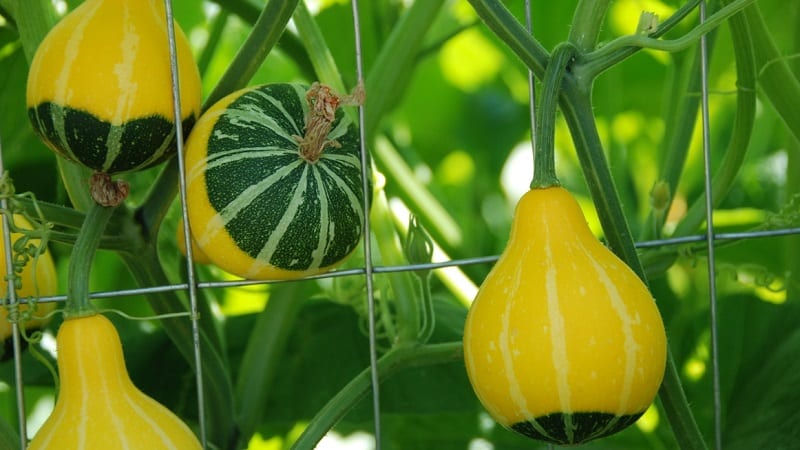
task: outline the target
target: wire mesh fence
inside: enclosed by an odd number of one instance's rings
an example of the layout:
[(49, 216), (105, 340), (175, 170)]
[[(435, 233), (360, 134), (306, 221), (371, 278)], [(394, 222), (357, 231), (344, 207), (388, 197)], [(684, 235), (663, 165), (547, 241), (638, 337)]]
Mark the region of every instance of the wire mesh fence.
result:
[[(710, 128), (708, 89), (708, 60), (705, 37), (700, 41), (702, 80), (702, 118), (704, 162), (704, 181), (706, 196), (706, 233), (636, 242), (636, 247), (642, 249), (664, 248), (692, 244), (704, 244), (708, 255), (707, 271), (709, 290), (711, 342), (713, 371), (714, 423), (715, 447), (721, 449), (721, 419), (723, 407), (719, 394), (719, 361), (717, 331), (715, 248), (722, 242), (772, 238), (800, 234), (800, 227), (796, 226), (775, 229), (735, 232), (716, 232), (713, 218), (714, 204), (710, 194), (712, 175)], [(183, 154), (184, 137), (180, 127), (176, 127), (180, 181), (180, 200), (187, 256), (186, 270), (188, 282), (90, 293), (96, 299), (143, 295), (166, 291), (185, 292), (188, 296), (190, 308), (182, 317), (191, 322), (196, 375), (198, 411), (201, 441), (206, 448), (206, 423), (201, 351), (198, 322), (202, 319), (198, 313), (198, 289), (223, 289), (277, 283), (281, 281), (256, 281), (252, 280), (206, 281), (198, 280), (192, 260), (192, 253), (186, 196), (186, 183)], [(371, 378), (374, 419), (375, 448), (380, 448), (381, 436), (381, 407), (378, 386), (380, 382), (377, 366), (378, 355), (375, 318), (373, 277), (378, 274), (443, 269), (453, 267), (465, 267), (478, 264), (491, 265), (498, 259), (497, 255), (480, 256), (427, 263), (382, 266), (374, 263), (370, 245), (363, 245), (364, 267), (338, 270), (304, 278), (308, 280), (344, 277), (363, 277), (366, 285), (366, 301), (368, 306)], [(21, 335), (16, 323), (12, 323), (17, 409), (21, 437), (20, 448), (26, 449), (29, 432), (26, 422), (27, 412), (24, 407), (24, 387), (21, 359)], [(182, 117), (174, 32), (174, 16), (171, 0), (165, 0), (169, 35), (170, 63), (172, 71), (174, 110), (175, 117)], [(355, 36), (354, 49), (357, 65), (356, 79), (363, 80), (362, 49), (359, 20), (359, 1), (352, 0), (352, 16)], [(359, 106), (359, 121), (361, 133), (363, 179), (369, 176), (368, 148), (364, 133), (364, 108)], [(7, 267), (11, 267), (11, 250), (10, 232), (4, 215), (3, 238), (5, 243)], [(66, 295), (39, 297), (38, 303), (65, 302)], [(531, 114), (534, 118), (535, 92), (532, 71), (530, 77)], [(369, 213), (364, 218), (363, 233), (369, 237), (371, 228)], [(7, 302), (13, 304), (18, 302), (13, 288), (9, 290)], [(526, 0), (527, 26), (531, 32), (530, 4)], [(370, 197), (370, 185), (364, 181), (363, 188), (364, 200)], [(701, 21), (705, 19), (705, 2), (700, 1)], [(2, 141), (0, 141), (0, 172), (4, 171), (2, 164)], [(7, 208), (4, 199), (1, 208)], [(532, 121), (532, 131), (537, 127)]]

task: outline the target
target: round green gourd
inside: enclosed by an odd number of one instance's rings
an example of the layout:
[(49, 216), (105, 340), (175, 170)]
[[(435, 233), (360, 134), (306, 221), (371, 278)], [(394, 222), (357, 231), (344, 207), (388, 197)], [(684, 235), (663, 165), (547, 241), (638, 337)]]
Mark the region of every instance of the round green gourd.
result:
[(247, 279), (294, 279), (327, 271), (343, 261), (356, 247), (361, 237), (364, 214), (359, 132), (353, 121), (337, 108), (344, 98), (336, 96), (322, 85), (307, 86), (293, 83), (276, 83), (242, 89), (218, 101), (200, 118), (187, 142), (186, 151), (187, 202), (189, 222), (194, 240), (201, 251), (216, 265), (230, 273)]
[(597, 240), (591, 232), (577, 203), (568, 191), (558, 186), (545, 189), (532, 189), (522, 197), (515, 212), (510, 239), (498, 261), (482, 284), (468, 314), (464, 336), (465, 361), (470, 381), (479, 399), (498, 423), (525, 436), (557, 444), (577, 444), (618, 432), (636, 421), (652, 402), (662, 381), (666, 362), (666, 335), (660, 314), (647, 288), (630, 268)]
[[(164, 2), (160, 0), (87, 0), (63, 18), (51, 29), (39, 46), (32, 61), (27, 82), (27, 100), (28, 114), (34, 129), (51, 149), (68, 159), (100, 172), (111, 174), (139, 170), (155, 165), (175, 154), (175, 138), (170, 63)], [(175, 32), (181, 92), (182, 124), (184, 133), (188, 133), (200, 112), (200, 77), (187, 39), (176, 23)]]

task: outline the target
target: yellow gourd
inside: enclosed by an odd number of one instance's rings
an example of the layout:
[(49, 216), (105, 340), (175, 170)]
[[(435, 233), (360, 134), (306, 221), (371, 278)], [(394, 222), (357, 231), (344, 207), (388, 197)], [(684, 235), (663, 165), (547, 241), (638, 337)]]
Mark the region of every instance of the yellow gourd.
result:
[(481, 286), (467, 316), (464, 338), (465, 360), (469, 378), (478, 397), (489, 413), (502, 425), (526, 436), (558, 444), (576, 444), (614, 433), (635, 422), (653, 401), (664, 374), (666, 359), (666, 336), (661, 316), (648, 289), (629, 267), (597, 240), (588, 227), (579, 206), (570, 193), (561, 187), (528, 190), (517, 206), (507, 247)]
[(185, 450), (200, 449), (201, 445), (187, 425), (168, 409), (140, 391), (132, 383), (126, 369), (119, 335), (111, 322), (101, 314), (65, 319), (57, 334), (58, 367), (60, 376), (60, 388), (54, 410), (31, 442), (28, 450), (59, 450), (70, 449), (93, 450), (125, 449), (130, 450)]
[[(33, 127), (49, 147), (66, 158), (97, 171), (110, 174), (140, 170), (158, 163), (174, 155), (175, 145), (173, 104), (167, 24), (163, 0), (86, 0), (57, 23), (40, 44), (31, 63), (27, 84), (27, 101), (28, 113)], [(187, 38), (176, 23), (175, 37), (180, 85), (183, 130), (186, 134), (199, 116), (201, 100), (200, 76)]]
[[(16, 292), (16, 296), (19, 300), (39, 297), (56, 295), (58, 287), (56, 271), (52, 257), (48, 251), (40, 255), (34, 264), (34, 260), (28, 260), (22, 271), (17, 274), (21, 282), (20, 288)], [(2, 276), (0, 283), (0, 297), (7, 298), (8, 292), (8, 287), (6, 279), (7, 270), (5, 254), (5, 241), (0, 238), (0, 272)], [(0, 341), (4, 341), (11, 335), (12, 326), (8, 319), (8, 310), (3, 307), (0, 311)], [(35, 316), (44, 316), (55, 308), (56, 303), (52, 302), (36, 304)], [(28, 330), (38, 328), (45, 324), (45, 319), (33, 318), (19, 324)], [(22, 229), (32, 229), (32, 225), (21, 215), (15, 214), (13, 219), (16, 226)], [(12, 244), (22, 237), (21, 233), (13, 232), (10, 237)], [(31, 239), (29, 245), (40, 246), (40, 239)], [(19, 306), (20, 315), (29, 308), (24, 304)]]

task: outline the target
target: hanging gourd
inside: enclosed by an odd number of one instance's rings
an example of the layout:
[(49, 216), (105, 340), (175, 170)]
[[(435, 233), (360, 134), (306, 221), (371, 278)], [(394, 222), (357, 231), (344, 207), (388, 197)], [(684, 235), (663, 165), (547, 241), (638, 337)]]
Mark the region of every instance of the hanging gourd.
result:
[[(27, 100), (28, 114), (34, 129), (51, 149), (66, 158), (97, 171), (109, 174), (139, 170), (155, 165), (175, 154), (175, 133), (170, 63), (165, 7), (162, 0), (87, 0), (56, 23), (38, 47), (30, 67), (27, 85)], [(187, 134), (199, 115), (201, 98), (199, 73), (186, 37), (176, 23), (175, 30), (183, 129)]]
[(229, 273), (248, 279), (294, 279), (327, 271), (343, 261), (357, 246), (361, 237), (364, 212), (359, 133), (355, 124), (338, 106), (359, 101), (359, 96), (339, 96), (323, 85), (316, 83), (310, 87), (293, 83), (276, 83), (242, 89), (223, 98), (202, 115), (188, 140), (186, 148), (187, 207), (193, 238), (198, 247), (213, 263)]
[(134, 450), (189, 450), (202, 448), (192, 431), (172, 412), (136, 388), (131, 381), (125, 366), (120, 338), (113, 324), (104, 315), (97, 314), (65, 319), (57, 334), (58, 364), (60, 379), (59, 392), (54, 409), (31, 442), (27, 450), (54, 450), (71, 449), (94, 450), (123, 449)]
[(612, 434), (634, 423), (651, 404), (661, 384), (666, 364), (666, 336), (661, 316), (647, 287), (635, 273), (593, 235), (578, 204), (570, 193), (560, 186), (555, 175), (553, 139), (557, 88), (570, 57), (563, 49), (554, 51), (546, 77), (531, 189), (519, 200), (514, 214), (509, 241), (495, 265), (481, 285), (467, 315), (463, 341), (467, 373), (476, 395), (489, 413), (499, 424), (528, 437), (556, 444), (573, 445)]
[(507, 247), (481, 286), (468, 314), (464, 338), (465, 358), (468, 375), (479, 398), (490, 413), (499, 423), (527, 436), (559, 444), (575, 444), (614, 433), (635, 422), (651, 404), (662, 380), (666, 358), (666, 337), (660, 315), (647, 288), (632, 270), (597, 240), (591, 232), (577, 203), (569, 192), (559, 187), (528, 190), (517, 206)]
[[(26, 244), (26, 252), (33, 249), (36, 254), (35, 259), (20, 259), (20, 251), (14, 251), (14, 259), (24, 263), (20, 271), (16, 273), (20, 284), (16, 292), (17, 299), (30, 301), (34, 298), (57, 295), (58, 283), (55, 266), (51, 254), (45, 249), (39, 249), (41, 242), (39, 238), (30, 238)], [(20, 326), (28, 330), (39, 328), (46, 324), (46, 319), (41, 318), (55, 308), (56, 303), (52, 302), (46, 303), (37, 303), (34, 316), (27, 320), (21, 321)], [(0, 272), (2, 276), (0, 283), (0, 297), (6, 298), (8, 294), (7, 273), (7, 268), (5, 256), (5, 241), (0, 238)], [(12, 332), (12, 326), (8, 318), (8, 311), (6, 307), (0, 307), (0, 342), (6, 341)], [(13, 214), (14, 225), (21, 230), (34, 230), (31, 224), (22, 214)], [(24, 238), (23, 232), (12, 232), (10, 238), (12, 245)], [(28, 309), (28, 305), (22, 304), (17, 311), (20, 316), (25, 315)]]

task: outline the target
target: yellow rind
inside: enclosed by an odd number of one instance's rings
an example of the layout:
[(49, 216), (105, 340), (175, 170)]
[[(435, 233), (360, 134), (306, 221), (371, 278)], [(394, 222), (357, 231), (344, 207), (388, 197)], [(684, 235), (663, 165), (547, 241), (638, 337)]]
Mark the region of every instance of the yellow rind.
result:
[(563, 188), (533, 189), (525, 194), (518, 204), (508, 245), (481, 287), (467, 317), (464, 338), (465, 360), (469, 377), (477, 396), (495, 419), (506, 427), (554, 413), (600, 412), (621, 415), (640, 414), (651, 404), (662, 381), (666, 359), (666, 337), (660, 314), (647, 288), (633, 271), (593, 236), (575, 199)]
[(120, 339), (112, 323), (102, 315), (66, 319), (60, 328), (57, 337), (58, 365), (61, 382), (59, 394), (53, 411), (31, 442), (28, 450), (74, 449), (91, 450), (123, 449), (132, 450), (187, 450), (200, 449), (201, 445), (187, 425), (165, 407), (143, 393), (133, 385), (126, 370)]
[[(51, 30), (41, 44), (32, 61), (27, 86), (27, 105), (32, 108), (46, 101), (86, 111), (98, 118), (114, 125), (120, 125), (130, 120), (157, 115), (172, 120), (173, 106), (165, 13), (163, 2), (156, 0), (87, 0), (66, 16)], [(175, 28), (181, 93), (181, 108), (184, 117), (199, 116), (201, 89), (199, 71), (194, 62), (188, 40), (177, 24)]]

